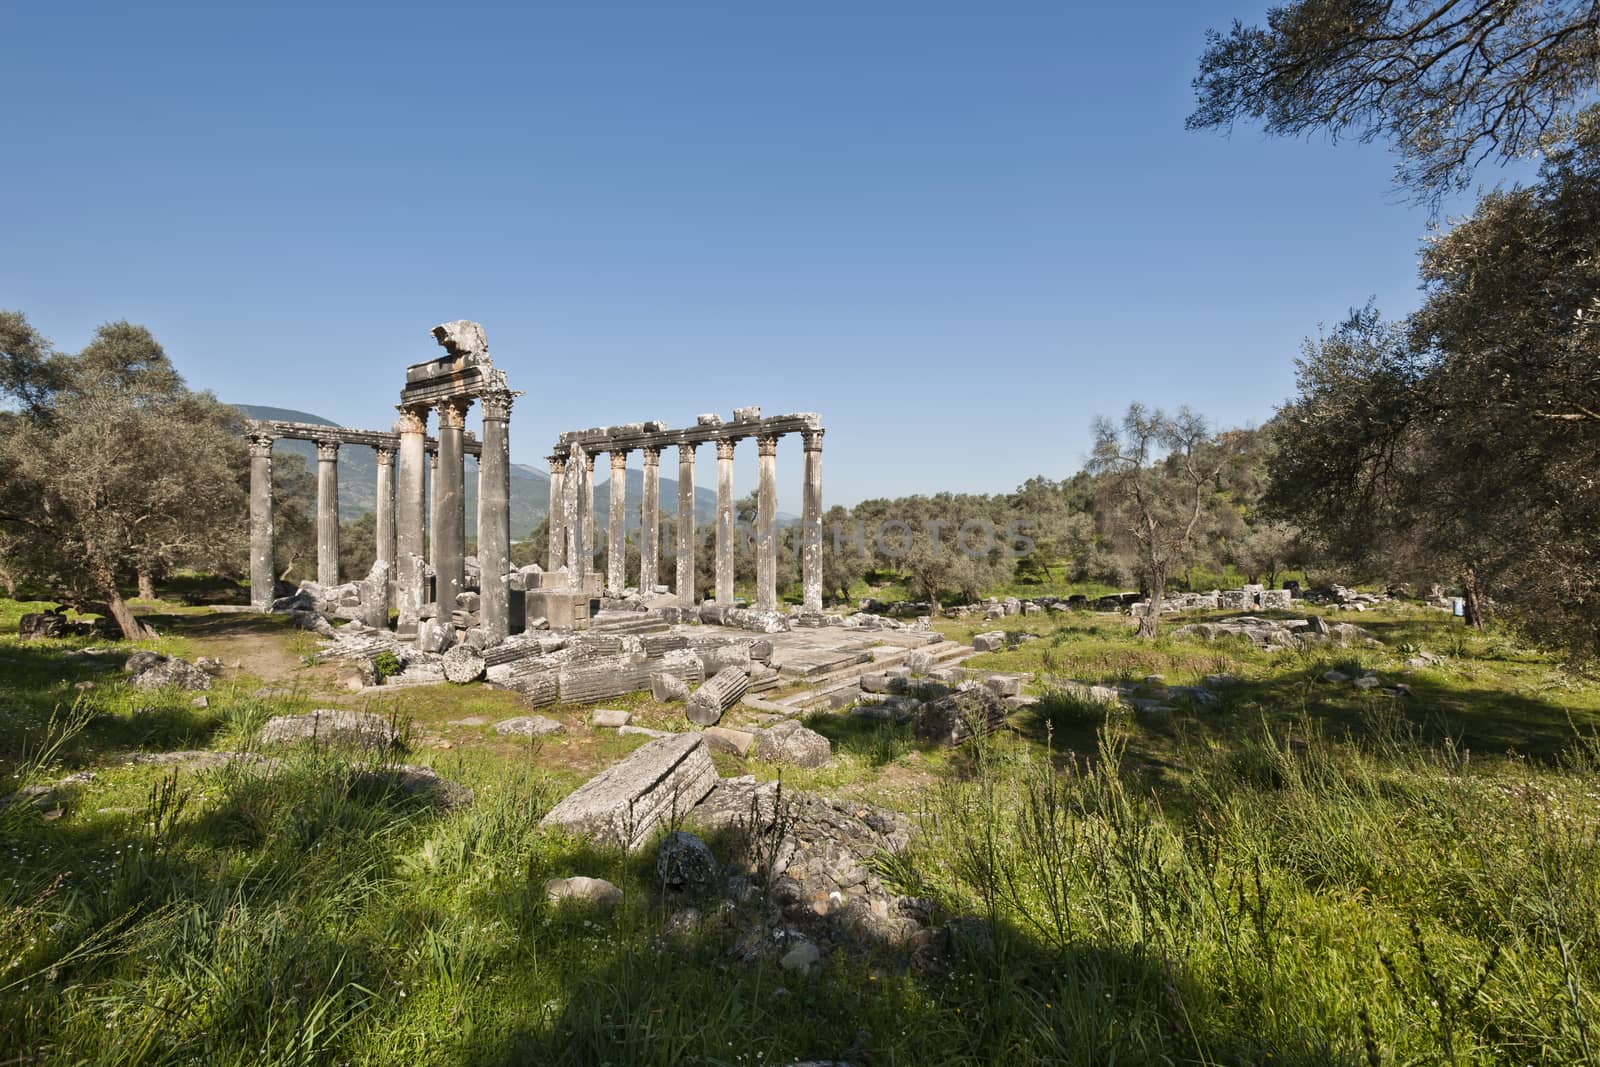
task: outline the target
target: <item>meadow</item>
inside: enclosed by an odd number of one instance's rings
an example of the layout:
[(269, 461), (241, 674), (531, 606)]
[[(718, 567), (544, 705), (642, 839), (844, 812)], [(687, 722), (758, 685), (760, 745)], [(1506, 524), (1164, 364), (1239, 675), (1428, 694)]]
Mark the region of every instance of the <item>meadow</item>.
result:
[[(0, 806), (0, 1062), (128, 1064), (764, 1064), (827, 1059), (857, 1064), (1109, 1063), (1600, 1063), (1600, 685), (1504, 633), (1472, 634), (1441, 614), (1400, 606), (1354, 616), (1382, 645), (1263, 652), (1241, 641), (1135, 640), (1125, 619), (1093, 614), (937, 622), (955, 640), (998, 626), (1038, 636), (965, 665), (1029, 673), (1037, 700), (996, 733), (955, 751), (919, 743), (910, 729), (832, 713), (808, 721), (835, 742), (831, 767), (782, 775), (791, 786), (897, 807), (920, 827), (908, 850), (877, 865), (899, 892), (928, 900), (954, 948), (931, 963), (894, 944), (863, 943), (804, 976), (730, 954), (738, 930), (710, 921), (688, 935), (663, 931), (678, 902), (656, 887), (652, 849), (623, 854), (538, 828), (539, 817), (573, 786), (641, 742), (584, 729), (587, 708), (555, 708), (571, 735), (538, 744), (496, 737), (487, 722), (517, 712), (514, 695), (473, 687), (408, 689), (372, 707), (401, 722), (406, 746), (383, 759), (427, 766), (473, 790), (472, 804), (451, 810), (373, 783), (370, 757), (310, 748), (264, 752), (256, 736), (267, 716), (351, 701), (311, 659), (314, 641), (272, 619), (172, 610), (149, 648), (230, 663), (201, 707), (191, 693), (132, 690), (89, 638), (0, 643), (0, 791), (28, 798)], [(1185, 686), (1226, 673), (1214, 699), (1173, 699), (1170, 711), (1110, 708), (1075, 697), (1064, 681)], [(575, 873), (608, 878), (624, 890), (624, 903), (609, 913), (547, 902), (544, 880)], [(718, 755), (722, 773), (777, 777), (778, 767)], [(1379, 672), (1381, 689), (1323, 681), (1328, 670)], [(642, 722), (671, 726), (674, 711), (641, 698), (629, 702)], [(13, 633), (24, 604), (0, 602), (0, 632)]]

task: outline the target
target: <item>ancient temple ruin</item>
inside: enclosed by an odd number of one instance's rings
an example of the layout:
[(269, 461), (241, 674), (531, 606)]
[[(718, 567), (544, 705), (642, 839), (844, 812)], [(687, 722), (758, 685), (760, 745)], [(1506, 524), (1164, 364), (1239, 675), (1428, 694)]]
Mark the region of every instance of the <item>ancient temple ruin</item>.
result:
[[(641, 593), (657, 591), (661, 553), (659, 499), (660, 456), (664, 449), (676, 446), (678, 457), (676, 545), (676, 589), (680, 607), (693, 608), (695, 567), (694, 458), (699, 445), (715, 444), (717, 455), (717, 492), (714, 602), (733, 606), (735, 540), (733, 486), (735, 448), (739, 441), (755, 437), (758, 453), (758, 508), (755, 537), (757, 572), (755, 609), (768, 612), (777, 611), (776, 450), (783, 435), (800, 434), (804, 450), (804, 484), (800, 538), (804, 613), (820, 613), (822, 606), (821, 545), (821, 450), (824, 431), (815, 412), (762, 418), (759, 407), (735, 409), (731, 423), (712, 413), (698, 416), (694, 428), (672, 429), (653, 421), (562, 433), (551, 455), (549, 571), (567, 570), (574, 585), (588, 572), (596, 553), (593, 473), (596, 454), (609, 454), (613, 487), (625, 485), (628, 454), (641, 453), (644, 486), (641, 513)], [(622, 492), (610, 493), (604, 590), (610, 597), (624, 595), (625, 505)]]
[[(317, 581), (288, 598), (327, 609), (326, 590), (344, 589), (334, 606), (370, 626), (386, 627), (396, 611), (395, 636), (415, 640), (422, 651), (439, 651), (462, 640), (487, 650), (529, 627), (586, 629), (600, 610), (656, 611), (678, 619), (695, 606), (694, 458), (699, 445), (715, 444), (717, 455), (715, 595), (700, 618), (769, 630), (787, 628), (777, 601), (778, 554), (776, 452), (781, 437), (799, 434), (804, 447), (804, 487), (799, 541), (803, 590), (802, 619), (821, 615), (821, 417), (810, 412), (763, 418), (758, 407), (736, 409), (730, 422), (717, 415), (699, 415), (694, 426), (673, 430), (661, 422), (641, 422), (562, 433), (550, 455), (549, 550), (545, 567), (511, 568), (509, 418), (517, 395), (492, 362), (482, 326), (464, 319), (433, 328), (444, 355), (408, 367), (397, 408), (401, 417), (390, 431), (369, 431), (269, 420), (251, 422), (251, 603), (262, 612), (285, 606), (275, 596), (271, 455), (275, 440), (312, 440), (318, 448)], [(369, 445), (377, 455), (377, 562), (365, 580), (339, 587), (338, 455), (341, 445)], [(753, 437), (757, 443), (759, 483), (755, 543), (757, 574), (754, 612), (735, 612), (733, 467), (737, 443)], [(660, 455), (674, 445), (678, 452), (675, 595), (661, 583)], [(640, 519), (641, 566), (637, 590), (625, 585), (627, 457), (636, 450), (643, 458), (644, 488)], [(602, 452), (610, 456), (612, 487), (606, 537), (607, 573), (595, 572), (594, 458)], [(466, 455), (478, 456), (477, 556), (466, 555), (465, 464)], [(473, 403), (481, 409), (481, 441), (464, 428)], [(427, 434), (431, 414), (437, 414), (437, 438)]]

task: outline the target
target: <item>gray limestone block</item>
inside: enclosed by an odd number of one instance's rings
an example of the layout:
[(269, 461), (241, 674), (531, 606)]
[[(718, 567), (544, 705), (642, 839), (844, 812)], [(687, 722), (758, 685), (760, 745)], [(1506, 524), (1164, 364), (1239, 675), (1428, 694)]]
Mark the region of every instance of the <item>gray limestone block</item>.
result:
[(919, 675), (925, 674), (935, 666), (935, 660), (931, 653), (921, 650), (914, 650), (907, 656), (906, 665), (912, 674)]
[(712, 413), (705, 413), (696, 415), (696, 425), (702, 427), (714, 427), (722, 425), (722, 420), (720, 415)]
[(441, 653), (449, 649), (454, 643), (454, 627), (447, 622), (436, 619), (425, 619), (419, 625), (417, 644), (420, 651), (434, 653)]
[(1006, 640), (1004, 631), (992, 631), (974, 635), (972, 646), (977, 652), (989, 652), (1001, 650), (1005, 647)]
[(832, 757), (831, 744), (826, 737), (804, 726), (796, 720), (787, 720), (759, 732), (756, 736), (756, 757), (765, 761), (814, 768), (826, 765)]
[(756, 735), (748, 732), (715, 726), (705, 728), (703, 734), (709, 747), (713, 750), (744, 757), (756, 741)]
[(687, 701), (690, 696), (689, 685), (681, 678), (668, 672), (658, 672), (651, 675), (650, 681), (653, 699), (660, 702), (670, 702)]
[(595, 709), (592, 713), (591, 722), (594, 727), (617, 728), (628, 724), (631, 719), (631, 713), (625, 710), (617, 709)]
[(759, 421), (761, 417), (761, 408), (757, 406), (748, 406), (750, 407), (734, 408), (733, 417), (735, 423), (746, 423)]
[(994, 674), (988, 676), (984, 682), (985, 686), (997, 695), (1003, 697), (1015, 697), (1021, 694), (1022, 681), (1019, 677), (1008, 675)]
[(702, 648), (699, 655), (706, 676), (713, 676), (731, 667), (736, 667), (748, 672), (751, 661), (749, 644), (731, 642), (725, 645)]
[(641, 747), (620, 763), (600, 773), (556, 805), (540, 822), (545, 828), (560, 827), (605, 843), (636, 847), (647, 841), (661, 822), (687, 813), (715, 787), (718, 776), (703, 738), (693, 733), (658, 739)]
[(570, 902), (586, 905), (601, 909), (611, 909), (623, 901), (623, 891), (608, 880), (583, 876), (572, 877), (547, 880), (544, 887), (547, 899), (552, 903), (558, 904)]

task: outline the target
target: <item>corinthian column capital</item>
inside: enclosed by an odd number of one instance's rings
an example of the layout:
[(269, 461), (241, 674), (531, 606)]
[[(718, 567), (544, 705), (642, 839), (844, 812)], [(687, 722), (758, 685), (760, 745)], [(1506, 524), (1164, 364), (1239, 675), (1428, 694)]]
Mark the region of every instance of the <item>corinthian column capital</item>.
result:
[(770, 434), (764, 434), (757, 437), (758, 447), (758, 456), (763, 457), (775, 457), (778, 443), (778, 435)]
[(435, 406), (438, 413), (440, 429), (464, 429), (466, 414), (472, 402), (471, 398), (454, 397), (436, 402)]
[(331, 462), (337, 460), (341, 444), (338, 439), (330, 438), (318, 438), (314, 441), (318, 460)]
[(734, 458), (736, 445), (736, 439), (717, 439), (716, 444), (717, 459), (721, 460)]

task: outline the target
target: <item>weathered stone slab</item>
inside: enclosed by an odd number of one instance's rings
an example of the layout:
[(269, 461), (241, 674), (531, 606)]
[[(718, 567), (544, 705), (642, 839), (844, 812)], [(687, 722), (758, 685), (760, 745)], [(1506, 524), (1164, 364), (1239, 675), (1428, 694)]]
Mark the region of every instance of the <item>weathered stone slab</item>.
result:
[(522, 716), (504, 720), (496, 724), (495, 729), (496, 734), (511, 736), (544, 737), (567, 732), (565, 725), (557, 721), (538, 715), (533, 716)]
[(703, 738), (697, 734), (685, 734), (648, 743), (620, 763), (599, 774), (563, 800), (540, 821), (543, 827), (560, 827), (604, 843), (636, 848), (646, 842), (663, 820), (687, 813), (715, 787), (718, 776)]
[(707, 744), (712, 750), (736, 755), (741, 757), (745, 756), (756, 742), (756, 735), (745, 731), (714, 726), (706, 728), (703, 732)]
[(631, 719), (631, 713), (625, 710), (617, 709), (595, 709), (592, 714), (591, 721), (594, 727), (615, 728), (627, 725)]
[(336, 709), (321, 709), (302, 715), (272, 717), (261, 728), (257, 739), (264, 745), (284, 745), (312, 739), (321, 744), (353, 744), (369, 747), (387, 747), (398, 739), (397, 731), (389, 720), (375, 713)]

